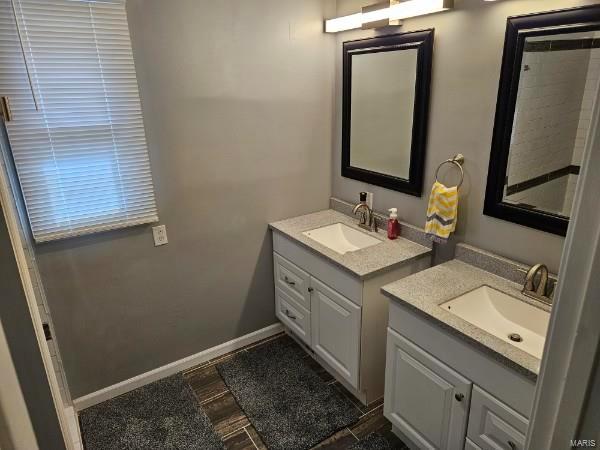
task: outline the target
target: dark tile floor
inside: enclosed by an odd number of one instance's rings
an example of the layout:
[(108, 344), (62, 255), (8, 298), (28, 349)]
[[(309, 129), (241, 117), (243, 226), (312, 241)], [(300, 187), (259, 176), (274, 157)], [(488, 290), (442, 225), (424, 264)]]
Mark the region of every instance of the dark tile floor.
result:
[[(184, 373), (185, 378), (193, 389), (200, 404), (210, 419), (216, 431), (223, 440), (228, 450), (243, 450), (266, 449), (259, 436), (227, 387), (216, 369), (217, 364), (230, 358), (235, 354), (263, 344), (273, 339), (287, 339), (291, 345), (297, 345), (288, 335), (281, 334), (207, 362)], [(306, 354), (307, 360), (317, 373), (325, 382), (333, 385), (349, 398), (361, 414), (359, 421), (348, 428), (344, 428), (315, 447), (321, 450), (330, 449), (345, 449), (362, 438), (375, 431), (386, 436), (389, 440), (396, 441), (400, 448), (401, 442), (391, 432), (391, 423), (384, 418), (382, 401), (377, 401), (367, 407), (354, 398), (350, 393), (310, 356)]]

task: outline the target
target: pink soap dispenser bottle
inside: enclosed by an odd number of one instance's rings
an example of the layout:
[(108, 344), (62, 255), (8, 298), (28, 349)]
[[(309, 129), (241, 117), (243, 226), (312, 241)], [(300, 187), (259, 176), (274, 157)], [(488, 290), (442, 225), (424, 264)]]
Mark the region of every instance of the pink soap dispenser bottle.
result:
[(390, 240), (394, 240), (398, 237), (399, 233), (399, 227), (400, 229), (399, 223), (397, 219), (397, 208), (389, 208), (390, 215), (388, 220), (387, 229), (387, 235)]

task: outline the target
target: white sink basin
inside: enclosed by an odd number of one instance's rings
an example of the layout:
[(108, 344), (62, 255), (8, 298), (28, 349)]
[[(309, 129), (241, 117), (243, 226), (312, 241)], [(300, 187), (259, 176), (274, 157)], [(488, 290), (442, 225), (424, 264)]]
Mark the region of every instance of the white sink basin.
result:
[[(549, 313), (487, 286), (483, 286), (440, 305), (444, 309), (489, 333), (507, 342), (537, 358), (541, 359), (550, 316)], [(518, 338), (522, 339), (519, 343)]]
[(303, 232), (304, 235), (340, 254), (343, 254), (361, 249), (373, 246), (382, 242), (382, 241), (360, 231), (358, 231), (341, 223), (337, 223), (331, 225)]

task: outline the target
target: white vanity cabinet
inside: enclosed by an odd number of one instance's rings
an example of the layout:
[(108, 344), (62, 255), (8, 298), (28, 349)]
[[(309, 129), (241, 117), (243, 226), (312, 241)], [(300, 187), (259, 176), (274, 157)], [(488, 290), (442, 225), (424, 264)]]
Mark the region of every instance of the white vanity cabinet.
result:
[(362, 402), (368, 404), (382, 397), (384, 392), (386, 331), (388, 319), (388, 301), (380, 291), (381, 286), (429, 267), (431, 258), (428, 253), (403, 265), (364, 280), (352, 274), (279, 232), (274, 231), (273, 236), (276, 315), (290, 333), (305, 345), (319, 363), (324, 367)]
[(418, 449), (523, 450), (528, 426), (528, 417), (533, 401), (535, 383), (505, 366), (493, 358), (477, 350), (459, 338), (392, 300), (390, 307), (390, 325), (387, 331), (387, 350), (384, 413), (400, 436), (409, 439)]
[(317, 279), (309, 275), (289, 261), (274, 253), (276, 289), (276, 315), (296, 336), (324, 360), (354, 387), (358, 387), (361, 319), (361, 308)]

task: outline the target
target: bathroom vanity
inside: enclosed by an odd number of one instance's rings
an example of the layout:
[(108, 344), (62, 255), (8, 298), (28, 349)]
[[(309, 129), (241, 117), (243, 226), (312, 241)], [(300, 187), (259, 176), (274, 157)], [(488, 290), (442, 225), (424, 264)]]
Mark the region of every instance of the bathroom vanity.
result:
[(388, 301), (380, 290), (383, 285), (431, 267), (431, 249), (402, 237), (390, 242), (383, 232), (369, 232), (358, 227), (354, 218), (333, 210), (327, 210), (270, 224), (273, 234), (273, 247), (276, 314), (288, 331), (301, 342), (322, 365), (363, 403), (368, 404), (382, 397), (384, 390), (386, 327), (388, 319)]
[(397, 434), (408, 439), (421, 449), (523, 449), (533, 403), (535, 388), (551, 308), (521, 294), (522, 265), (460, 243), (457, 247), (456, 259), (383, 287), (382, 291), (390, 298), (384, 412)]

